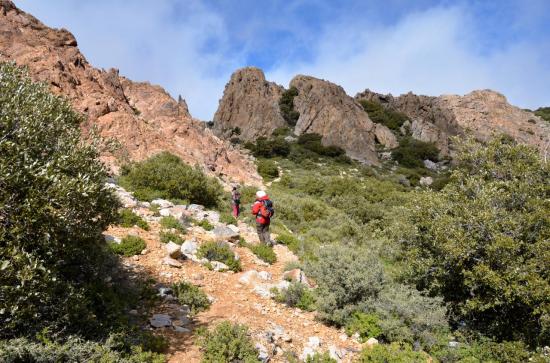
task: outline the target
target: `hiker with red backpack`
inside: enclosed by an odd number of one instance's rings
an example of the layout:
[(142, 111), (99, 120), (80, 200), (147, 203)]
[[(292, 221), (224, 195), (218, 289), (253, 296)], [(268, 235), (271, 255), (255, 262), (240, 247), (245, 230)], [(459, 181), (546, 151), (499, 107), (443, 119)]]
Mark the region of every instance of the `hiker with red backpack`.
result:
[(271, 246), (272, 244), (269, 231), (270, 221), (274, 214), (273, 204), (266, 192), (261, 190), (256, 193), (256, 200), (252, 207), (252, 214), (256, 216), (256, 220), (257, 232), (261, 243)]

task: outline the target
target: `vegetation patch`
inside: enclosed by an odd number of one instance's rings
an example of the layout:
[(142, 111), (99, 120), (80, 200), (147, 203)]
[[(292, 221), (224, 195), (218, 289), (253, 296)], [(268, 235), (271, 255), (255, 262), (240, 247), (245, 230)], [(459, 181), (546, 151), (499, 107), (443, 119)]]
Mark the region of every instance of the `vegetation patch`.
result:
[(426, 363), (429, 359), (429, 355), (423, 352), (414, 351), (409, 344), (399, 343), (392, 343), (387, 345), (383, 344), (376, 345), (371, 348), (364, 348), (357, 362), (360, 363), (385, 363), (389, 362), (402, 363)]
[(166, 216), (161, 218), (160, 223), (160, 224), (162, 228), (170, 230), (170, 229), (174, 229), (180, 232), (181, 233), (186, 233), (186, 229), (178, 219), (172, 216)]
[(175, 284), (172, 287), (175, 296), (180, 304), (187, 305), (190, 309), (193, 315), (199, 312), (206, 310), (210, 307), (211, 303), (206, 294), (197, 286), (185, 281), (180, 282)]
[(292, 87), (289, 89), (284, 91), (279, 101), (279, 106), (281, 114), (289, 126), (294, 127), (299, 119), (300, 113), (294, 109), (294, 97), (298, 96), (299, 93), (297, 87)]
[(258, 160), (257, 164), (257, 168), (258, 172), (263, 178), (268, 179), (273, 179), (278, 177), (279, 175), (279, 170), (276, 163), (271, 160), (261, 159), (263, 160)]
[(544, 119), (545, 120), (550, 122), (550, 107), (541, 107), (534, 111), (534, 114)]
[(258, 353), (248, 333), (248, 329), (245, 325), (233, 324), (228, 321), (224, 321), (217, 326), (211, 331), (204, 330), (200, 332), (200, 338), (199, 343), (202, 349), (203, 353), (202, 363), (238, 362), (255, 363), (259, 363), (258, 357)]
[(178, 157), (167, 152), (162, 152), (144, 161), (130, 164), (121, 168), (120, 185), (126, 189), (133, 192), (137, 199), (149, 201), (158, 198), (173, 200), (183, 200), (209, 207), (213, 207), (217, 205), (223, 189), (217, 179), (207, 176), (197, 167), (192, 167), (186, 164)]
[(150, 228), (147, 222), (141, 217), (135, 213), (130, 209), (124, 208), (119, 211), (119, 219), (118, 224), (123, 227), (130, 228), (136, 225), (140, 228), (148, 232)]
[(248, 244), (248, 248), (259, 258), (265, 262), (271, 264), (276, 263), (277, 259), (276, 255), (272, 247), (264, 244), (263, 243), (259, 243), (254, 245)]
[(221, 262), (228, 266), (230, 270), (237, 272), (241, 271), (242, 267), (241, 266), (240, 260), (236, 259), (234, 253), (231, 249), (226, 243), (222, 242), (216, 242), (212, 241), (201, 244), (198, 250), (197, 254), (199, 258), (205, 258), (211, 261), (216, 261)]
[(200, 221), (195, 221), (195, 225), (196, 225), (203, 228), (204, 230), (209, 231), (213, 230), (215, 228), (213, 224), (208, 221), (207, 219), (204, 219)]
[(161, 231), (159, 234), (161, 244), (162, 243), (167, 243), (172, 242), (176, 244), (180, 245), (184, 243), (184, 240), (179, 234), (167, 231)]
[(111, 243), (110, 247), (113, 252), (119, 255), (122, 255), (126, 257), (129, 257), (140, 254), (146, 247), (146, 242), (141, 238), (137, 236), (128, 235), (122, 239), (121, 243)]
[(395, 132), (400, 132), (400, 127), (409, 119), (405, 114), (389, 110), (383, 107), (379, 102), (366, 100), (363, 99), (359, 101), (363, 108), (367, 113), (369, 117), (373, 122), (381, 124), (387, 127)]
[(399, 146), (392, 151), (392, 158), (397, 161), (400, 165), (412, 168), (423, 168), (424, 166), (423, 160), (439, 161), (438, 157), (439, 151), (434, 143), (427, 143), (408, 136), (401, 139), (399, 143)]
[(367, 339), (372, 337), (376, 338), (380, 336), (382, 332), (382, 330), (379, 324), (379, 317), (374, 314), (368, 314), (360, 312), (354, 312), (346, 323), (345, 327), (346, 333), (350, 336), (356, 333), (358, 333), (363, 342), (367, 340)]
[(261, 157), (270, 158), (278, 156), (285, 157), (289, 155), (291, 150), (291, 145), (282, 137), (274, 137), (270, 139), (263, 137), (259, 137), (256, 139), (256, 143), (247, 142), (244, 146), (248, 149), (252, 151), (253, 155), (257, 157)]
[(278, 302), (285, 304), (290, 307), (296, 307), (302, 310), (307, 311), (315, 311), (315, 297), (312, 292), (308, 287), (303, 284), (299, 282), (291, 282), (288, 288), (282, 289), (274, 288), (274, 299)]

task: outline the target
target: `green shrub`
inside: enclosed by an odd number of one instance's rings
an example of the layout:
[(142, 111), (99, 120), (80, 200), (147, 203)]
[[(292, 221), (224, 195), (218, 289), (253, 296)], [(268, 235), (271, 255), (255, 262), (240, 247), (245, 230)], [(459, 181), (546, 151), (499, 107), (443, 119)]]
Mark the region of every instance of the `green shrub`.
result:
[(237, 225), (237, 219), (229, 212), (222, 212), (220, 215), (220, 221), (221, 223), (228, 224)]
[(197, 313), (208, 309), (211, 304), (207, 296), (199, 287), (185, 281), (180, 282), (175, 284), (172, 287), (175, 296), (180, 304), (186, 305), (190, 308), (192, 315)]
[(291, 135), (292, 130), (288, 127), (280, 127), (273, 130), (271, 137), (275, 138), (280, 137), (285, 137)]
[(132, 363), (162, 363), (166, 362), (165, 357), (161, 354), (145, 351), (138, 346), (132, 346), (127, 349), (121, 351), (118, 347), (112, 347), (109, 341), (106, 344), (87, 341), (74, 337), (70, 337), (64, 344), (51, 342), (45, 343), (35, 342), (25, 339), (0, 340), (0, 359), (4, 362), (28, 362), (39, 363), (62, 362), (109, 362)]
[(349, 319), (346, 323), (345, 327), (347, 335), (351, 336), (355, 333), (359, 333), (360, 338), (364, 341), (372, 337), (377, 338), (383, 332), (379, 325), (379, 317), (375, 314), (368, 314), (360, 312), (355, 312)]
[(373, 122), (382, 124), (392, 130), (396, 132), (400, 132), (400, 129), (404, 122), (408, 120), (407, 116), (401, 113), (385, 109), (379, 102), (373, 101), (363, 100), (358, 101), (363, 106), (364, 110), (368, 113), (369, 117)]
[(262, 177), (266, 179), (270, 179), (277, 178), (279, 175), (279, 170), (277, 166), (273, 161), (269, 160), (258, 160), (257, 163), (257, 168), (258, 172)]
[(345, 151), (341, 148), (333, 145), (325, 146), (322, 143), (322, 136), (318, 134), (314, 133), (306, 133), (298, 136), (298, 144), (308, 150), (320, 155), (331, 157), (339, 157), (345, 155)]
[(113, 260), (106, 249), (102, 232), (111, 224), (116, 224), (119, 205), (116, 196), (104, 184), (108, 175), (102, 163), (98, 161), (97, 138), (82, 143), (79, 125), (82, 119), (63, 98), (51, 94), (46, 85), (33, 83), (25, 71), (10, 63), (0, 63), (0, 340), (23, 336), (31, 336), (47, 327), (55, 334), (85, 334), (89, 336), (108, 331), (115, 322), (110, 317), (121, 312), (118, 306), (108, 305), (120, 296), (116, 286), (111, 287), (104, 282), (113, 267)]
[(354, 311), (366, 309), (370, 304), (371, 300), (382, 290), (384, 279), (382, 267), (375, 255), (361, 249), (335, 245), (333, 246), (325, 246), (320, 250), (316, 261), (310, 261), (305, 265), (306, 274), (315, 280), (318, 286), (317, 291), (317, 308), (320, 318), (324, 321), (343, 326)]
[(303, 284), (299, 282), (291, 282), (288, 288), (279, 290), (277, 290), (275, 296), (275, 300), (288, 306), (293, 307), (297, 307), (302, 310), (307, 311), (311, 311), (315, 310), (315, 298), (312, 292)]
[(223, 190), (217, 179), (206, 176), (198, 167), (194, 168), (186, 164), (178, 157), (167, 152), (162, 152), (145, 161), (131, 164), (121, 169), (120, 184), (129, 191), (133, 191), (137, 199), (150, 201), (156, 198), (185, 200), (210, 207), (216, 206)]
[(203, 351), (203, 357), (201, 362), (206, 363), (236, 362), (249, 363), (259, 363), (258, 356), (258, 352), (248, 334), (248, 329), (245, 325), (233, 324), (228, 321), (224, 321), (217, 326), (213, 331), (202, 331), (199, 343)]
[(326, 352), (322, 353), (316, 352), (313, 356), (309, 356), (305, 359), (305, 363), (336, 363), (338, 362), (334, 359), (330, 357), (329, 353)]
[(198, 250), (197, 254), (199, 258), (205, 258), (211, 261), (216, 261), (221, 262), (227, 265), (231, 270), (236, 272), (241, 271), (241, 267), (240, 260), (235, 259), (235, 254), (227, 244), (223, 242), (216, 242), (212, 241), (201, 244)]
[(536, 115), (542, 118), (547, 121), (550, 121), (550, 107), (541, 107), (534, 111), (535, 115)]
[(294, 236), (289, 234), (281, 234), (277, 236), (276, 241), (278, 244), (282, 244), (288, 247), (289, 249), (295, 253), (299, 250), (300, 244), (300, 240)]
[(125, 209), (120, 210), (119, 215), (119, 220), (118, 224), (126, 228), (130, 228), (136, 225), (140, 228), (148, 232), (150, 228), (146, 221), (138, 215), (134, 213), (131, 209), (123, 208)]
[(401, 343), (392, 343), (388, 345), (382, 344), (373, 346), (372, 348), (364, 348), (357, 362), (360, 363), (385, 363), (389, 362), (396, 363), (426, 363), (430, 357), (424, 352), (417, 352), (412, 349), (410, 345)]
[(147, 246), (144, 240), (137, 236), (129, 235), (122, 239), (121, 243), (111, 243), (110, 246), (112, 251), (117, 254), (125, 256), (125, 257), (129, 257), (140, 254)]
[(176, 244), (180, 245), (184, 243), (184, 239), (179, 235), (176, 233), (166, 231), (162, 231), (159, 233), (160, 241), (161, 243), (165, 243), (165, 244), (171, 241), (172, 242)]
[(291, 87), (291, 88), (283, 92), (279, 101), (279, 105), (280, 111), (282, 116), (288, 124), (290, 126), (294, 127), (299, 119), (300, 113), (294, 109), (294, 104), (293, 99), (298, 95), (298, 91), (296, 87)]
[(458, 165), (450, 181), (440, 193), (422, 193), (416, 198), (409, 221), (416, 231), (403, 238), (405, 258), (410, 267), (409, 278), (421, 287), (441, 296), (448, 302), (453, 320), (500, 340), (522, 340), (534, 346), (550, 339), (550, 305), (547, 298), (550, 294), (550, 266), (547, 253), (550, 227), (550, 164), (543, 162), (535, 149), (513, 143), (509, 138), (498, 138), (483, 146), (471, 140), (459, 146), (457, 157)]
[(198, 221), (197, 220), (196, 225), (203, 228), (204, 230), (209, 231), (213, 230), (215, 227), (206, 219), (202, 219), (204, 220)]
[(265, 262), (272, 264), (276, 262), (277, 258), (273, 248), (262, 243), (254, 245), (249, 245), (250, 250), (259, 258)]
[(175, 229), (178, 231), (182, 233), (186, 233), (186, 229), (178, 219), (172, 216), (166, 216), (161, 218), (160, 223), (161, 227), (165, 229)]
[(400, 165), (412, 168), (423, 168), (424, 166), (423, 160), (427, 160), (438, 161), (438, 156), (439, 152), (435, 144), (425, 142), (409, 137), (405, 137), (399, 141), (399, 146), (392, 151), (392, 158), (397, 161)]

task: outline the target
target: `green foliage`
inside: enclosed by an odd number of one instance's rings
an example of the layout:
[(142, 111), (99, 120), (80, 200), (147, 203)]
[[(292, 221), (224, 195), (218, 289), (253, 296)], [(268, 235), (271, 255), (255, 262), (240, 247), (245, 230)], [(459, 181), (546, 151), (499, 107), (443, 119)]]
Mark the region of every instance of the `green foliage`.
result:
[(165, 243), (165, 244), (171, 241), (172, 242), (176, 244), (180, 245), (184, 243), (184, 240), (179, 234), (167, 231), (162, 231), (159, 233), (160, 241), (161, 243)]
[(442, 295), (449, 304), (453, 321), (464, 323), (469, 327), (502, 340), (522, 340), (531, 346), (550, 340), (550, 263), (550, 197), (550, 166), (541, 160), (536, 150), (525, 146), (517, 145), (508, 138), (498, 138), (483, 146), (470, 140), (461, 145), (457, 159), (459, 164), (450, 181), (440, 193), (422, 193), (414, 202), (409, 220), (415, 232), (403, 237), (405, 258), (410, 267), (409, 278), (432, 293)]
[(119, 211), (119, 219), (118, 224), (126, 228), (130, 228), (136, 225), (140, 228), (148, 232), (150, 228), (146, 221), (138, 215), (134, 213), (131, 209), (125, 208)]
[(395, 132), (399, 132), (401, 127), (408, 118), (407, 116), (401, 113), (385, 109), (379, 102), (366, 100), (359, 100), (360, 103), (368, 114), (370, 119), (374, 122), (379, 123), (384, 125)]
[(223, 190), (217, 179), (206, 176), (198, 167), (194, 168), (186, 164), (178, 157), (167, 152), (162, 152), (145, 161), (130, 164), (122, 168), (119, 183), (128, 190), (133, 192), (137, 199), (150, 201), (156, 198), (185, 200), (210, 207), (216, 206)]
[(322, 353), (316, 352), (313, 356), (309, 356), (305, 359), (305, 363), (336, 363), (338, 362), (334, 359), (330, 357), (329, 353), (326, 352)]
[(294, 104), (293, 100), (298, 94), (298, 90), (294, 86), (289, 89), (284, 91), (279, 101), (279, 106), (281, 114), (285, 120), (288, 124), (290, 126), (294, 127), (299, 119), (300, 113), (294, 109)]
[(262, 243), (254, 245), (249, 245), (249, 249), (259, 258), (265, 262), (272, 264), (276, 262), (277, 260), (276, 254), (273, 250), (273, 248)]
[(216, 261), (221, 262), (228, 266), (232, 271), (238, 272), (242, 269), (240, 261), (235, 258), (235, 254), (227, 244), (223, 242), (216, 242), (212, 241), (201, 244), (198, 250), (197, 254), (199, 258), (205, 258), (211, 261)]
[(203, 331), (201, 335), (199, 343), (203, 351), (202, 363), (242, 362), (243, 363), (259, 363), (257, 350), (255, 348), (253, 343), (248, 334), (248, 329), (245, 325), (233, 324), (228, 321), (224, 321), (217, 326), (213, 331)]
[(438, 161), (438, 157), (439, 151), (434, 143), (429, 143), (417, 140), (409, 136), (401, 139), (399, 143), (399, 146), (392, 151), (392, 158), (397, 161), (400, 165), (412, 168), (420, 168), (424, 167), (423, 160), (427, 160)]
[(274, 129), (271, 135), (271, 136), (275, 138), (280, 137), (285, 137), (291, 135), (292, 130), (288, 127), (281, 127)]
[(129, 235), (122, 239), (121, 243), (111, 243), (110, 246), (111, 250), (115, 253), (127, 257), (129, 257), (140, 254), (146, 247), (146, 242), (138, 236)]
[(270, 179), (277, 178), (279, 175), (279, 171), (277, 166), (274, 161), (268, 160), (258, 160), (257, 164), (257, 168), (258, 172), (263, 178)]
[(209, 300), (207, 295), (197, 286), (185, 281), (180, 282), (175, 284), (172, 287), (175, 296), (180, 304), (186, 305), (190, 308), (192, 315), (197, 313), (208, 309), (211, 304)]
[(322, 143), (322, 136), (318, 134), (314, 133), (307, 133), (299, 136), (297, 141), (299, 145), (300, 145), (306, 149), (311, 151), (319, 155), (321, 155), (336, 158), (345, 155), (345, 151), (341, 148), (333, 145), (325, 146)]
[(306, 264), (306, 274), (312, 277), (317, 284), (317, 307), (321, 320), (343, 326), (354, 311), (366, 309), (372, 299), (382, 290), (384, 279), (382, 267), (374, 255), (360, 249), (334, 245), (335, 246), (324, 246), (319, 252), (318, 260)]
[(82, 119), (63, 98), (50, 94), (46, 85), (33, 83), (24, 71), (9, 63), (0, 63), (0, 339), (22, 336), (31, 336), (47, 327), (54, 333), (94, 335), (109, 328), (111, 314), (120, 313), (119, 307), (106, 306), (118, 296), (116, 287), (111, 287), (102, 281), (111, 273), (113, 261), (105, 247), (102, 231), (116, 222), (119, 204), (115, 196), (104, 184), (108, 174), (98, 159), (97, 140), (90, 140), (91, 144), (82, 142), (79, 126)]
[(303, 284), (299, 282), (291, 282), (288, 288), (279, 290), (275, 291), (275, 295), (274, 299), (278, 302), (283, 303), (291, 307), (297, 307), (302, 310), (307, 311), (311, 311), (315, 310), (315, 298), (312, 292)]
[(288, 234), (281, 234), (277, 236), (276, 241), (278, 244), (282, 244), (286, 246), (292, 251), (296, 253), (299, 249), (300, 245), (300, 240), (295, 237), (295, 236)]
[(504, 342), (498, 343), (485, 338), (478, 339), (467, 343), (460, 342), (458, 346), (453, 348), (449, 347), (433, 352), (432, 355), (440, 361), (445, 362), (474, 363), (490, 362), (491, 363), (503, 362), (510, 363), (520, 363), (527, 362), (544, 363), (548, 362), (548, 357), (543, 357), (542, 353), (530, 353), (524, 343), (520, 342)]
[(22, 338), (3, 341), (0, 340), (0, 359), (4, 362), (20, 362), (39, 363), (62, 362), (109, 362), (132, 363), (162, 363), (166, 362), (165, 357), (161, 354), (145, 351), (139, 346), (132, 346), (127, 349), (122, 349), (118, 346), (113, 346), (112, 341), (108, 340), (106, 344), (86, 341), (76, 337), (71, 337), (64, 343), (55, 343), (51, 342), (45, 343), (35, 342)]
[(220, 213), (220, 222), (226, 224), (238, 225), (237, 224), (237, 219), (229, 212), (224, 212)]
[(541, 107), (534, 111), (535, 115), (536, 115), (542, 118), (547, 121), (550, 121), (550, 107)]
[(412, 347), (410, 345), (402, 343), (392, 343), (388, 345), (376, 345), (371, 348), (365, 348), (361, 353), (360, 358), (356, 361), (359, 363), (385, 363), (389, 362), (396, 363), (423, 363), (427, 362), (429, 357), (426, 353), (413, 351)]
[(209, 231), (213, 230), (215, 228), (213, 224), (212, 224), (206, 219), (202, 219), (204, 220), (198, 221), (195, 224), (198, 226), (203, 228), (204, 230)]
[(182, 233), (186, 233), (186, 229), (178, 219), (172, 216), (166, 216), (161, 218), (160, 222), (159, 222), (162, 228), (170, 230), (170, 229), (174, 229)]
[(290, 144), (281, 137), (276, 137), (269, 139), (265, 137), (258, 137), (255, 144), (248, 142), (244, 146), (251, 150), (254, 156), (259, 157), (272, 158), (270, 157), (280, 156), (284, 157), (288, 156), (291, 150)]
[(345, 327), (347, 335), (351, 336), (355, 333), (359, 333), (361, 339), (365, 341), (369, 338), (373, 337), (376, 338), (381, 335), (382, 331), (379, 325), (379, 317), (374, 314), (368, 314), (360, 312), (355, 312), (346, 323)]

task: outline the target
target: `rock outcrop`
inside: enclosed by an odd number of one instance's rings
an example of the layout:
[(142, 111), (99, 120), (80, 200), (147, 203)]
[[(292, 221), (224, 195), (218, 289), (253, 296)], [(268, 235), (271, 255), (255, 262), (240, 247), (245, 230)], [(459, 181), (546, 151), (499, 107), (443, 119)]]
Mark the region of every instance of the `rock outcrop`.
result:
[(141, 160), (161, 151), (169, 151), (179, 156), (188, 163), (201, 165), (209, 174), (220, 176), (225, 179), (254, 184), (259, 184), (260, 180), (250, 159), (229, 144), (213, 135), (212, 131), (205, 128), (203, 123), (191, 117), (184, 100), (176, 101), (160, 87), (144, 83), (136, 83), (120, 76), (116, 69), (100, 70), (90, 65), (78, 49), (75, 37), (65, 29), (51, 29), (32, 16), (20, 10), (10, 0), (0, 0), (0, 61), (15, 61), (17, 65), (27, 66), (31, 77), (36, 80), (46, 82), (54, 93), (65, 96), (72, 104), (74, 108), (85, 116), (84, 132), (95, 126), (102, 137), (115, 139), (120, 147), (117, 152), (107, 151), (102, 152), (102, 159), (115, 171), (123, 160)]
[(356, 100), (365, 99), (379, 102), (386, 108), (403, 113), (411, 119), (408, 126), (413, 137), (423, 141), (435, 142), (444, 155), (448, 155), (450, 151), (449, 136), (470, 134), (480, 140), (486, 140), (497, 134), (507, 134), (521, 143), (532, 145), (544, 151), (550, 143), (550, 125), (532, 113), (518, 108), (509, 104), (503, 95), (491, 90), (477, 90), (463, 96), (453, 95), (444, 95), (437, 97), (421, 96), (410, 93), (395, 97), (390, 94), (384, 95), (367, 90), (356, 95)]
[(375, 149), (375, 125), (370, 119), (359, 103), (345, 93), (342, 87), (327, 81), (308, 76), (298, 75), (292, 79), (289, 86), (298, 88), (298, 95), (294, 99), (294, 107), (300, 114), (295, 130), (296, 135), (307, 133), (316, 133), (323, 136), (322, 142), (326, 145), (335, 145), (343, 148), (350, 157), (373, 164), (377, 163), (378, 159)]
[[(215, 132), (220, 136), (227, 138), (235, 136), (243, 140), (253, 140), (261, 136), (269, 136), (277, 127), (283, 127), (287, 125), (279, 110), (279, 100), (284, 91), (283, 87), (271, 82), (266, 81), (264, 73), (261, 69), (253, 67), (247, 67), (238, 70), (233, 73), (225, 88), (224, 93), (213, 119)], [(241, 129), (239, 135), (234, 132), (235, 128)]]

